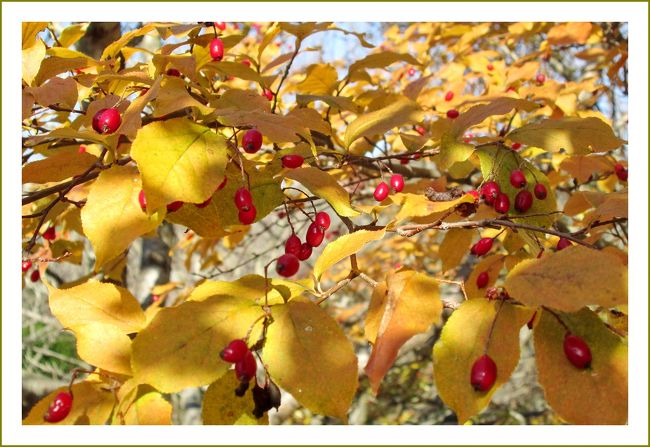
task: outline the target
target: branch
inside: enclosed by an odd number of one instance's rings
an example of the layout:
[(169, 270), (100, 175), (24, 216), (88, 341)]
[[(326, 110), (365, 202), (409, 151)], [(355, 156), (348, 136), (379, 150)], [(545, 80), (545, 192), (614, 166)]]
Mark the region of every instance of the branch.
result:
[(274, 99), (271, 111), (271, 113), (275, 113), (278, 97), (279, 92), (283, 84), (287, 77), (293, 62), (299, 52), (300, 47), (302, 43), (301, 39), (297, 39), (296, 44), (296, 48), (293, 55), (290, 60), (286, 68), (274, 95)]

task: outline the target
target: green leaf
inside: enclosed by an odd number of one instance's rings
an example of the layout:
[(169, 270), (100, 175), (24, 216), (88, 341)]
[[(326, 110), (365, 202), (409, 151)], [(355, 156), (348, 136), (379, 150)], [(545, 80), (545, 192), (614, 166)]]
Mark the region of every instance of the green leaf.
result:
[(293, 300), (285, 304), (272, 307), (273, 322), (268, 328), (267, 339), (263, 353), (263, 358), (271, 376), (277, 384), (288, 391), (303, 405), (313, 412), (347, 420), (346, 416), (358, 385), (357, 359), (353, 347), (335, 320), (322, 309), (313, 303)]
[(561, 314), (560, 317), (574, 335), (580, 336), (588, 345), (592, 354), (591, 368), (579, 369), (569, 362), (564, 352), (563, 345), (566, 329), (548, 312), (542, 311), (534, 330), (535, 353), (539, 382), (544, 389), (544, 395), (549, 405), (566, 421), (573, 424), (591, 424), (602, 425), (623, 424), (627, 423), (628, 405), (628, 346), (604, 324), (595, 313), (588, 309), (584, 309), (574, 314)]
[(226, 140), (220, 135), (215, 134), (213, 130), (184, 118), (151, 123), (139, 130), (131, 148), (131, 156), (137, 162), (142, 176), (147, 202), (147, 210), (149, 214), (174, 201), (180, 201), (194, 203), (202, 203), (211, 196), (223, 179), (228, 156)]
[(423, 113), (417, 103), (407, 98), (402, 98), (383, 108), (361, 115), (347, 126), (344, 138), (345, 145), (348, 149), (352, 143), (359, 138), (380, 135), (396, 127), (403, 125), (416, 123), (421, 120)]
[(285, 177), (296, 181), (300, 183), (308, 189), (315, 195), (327, 201), (339, 215), (347, 217), (353, 217), (361, 214), (351, 206), (348, 192), (330, 175), (319, 169), (311, 167), (304, 167), (291, 170), (284, 174)]
[(614, 150), (627, 142), (616, 137), (612, 129), (608, 124), (596, 117), (581, 118), (567, 117), (556, 120), (545, 120), (539, 123), (529, 124), (510, 132), (507, 136), (510, 140), (530, 146), (539, 147), (552, 152), (563, 150), (569, 153), (585, 154), (593, 151), (598, 152)]

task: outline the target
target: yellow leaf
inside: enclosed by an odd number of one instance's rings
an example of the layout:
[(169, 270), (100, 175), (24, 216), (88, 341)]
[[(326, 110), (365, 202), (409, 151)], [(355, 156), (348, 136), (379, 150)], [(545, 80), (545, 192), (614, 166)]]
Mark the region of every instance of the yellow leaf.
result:
[(209, 128), (183, 118), (150, 123), (139, 130), (131, 148), (131, 156), (137, 162), (142, 176), (147, 202), (147, 212), (150, 213), (174, 201), (180, 201), (194, 203), (202, 203), (211, 196), (223, 179), (228, 156), (226, 141), (221, 135), (217, 135)]
[[(195, 288), (186, 300), (203, 301), (215, 295), (222, 295), (233, 296), (253, 301), (264, 300), (265, 282), (263, 276), (250, 274), (242, 277), (234, 281), (221, 281), (207, 280)], [(308, 288), (299, 282), (284, 280), (276, 278), (269, 278), (270, 283), (269, 286), (268, 299), (270, 304), (277, 304), (299, 295)]]
[(97, 161), (97, 157), (87, 152), (79, 153), (76, 151), (57, 151), (46, 158), (29, 163), (23, 166), (22, 175), (22, 179), (23, 183), (37, 183), (41, 184), (51, 182), (58, 182), (81, 174), (93, 165)]
[(47, 423), (43, 420), (43, 416), (56, 396), (61, 392), (68, 392), (68, 387), (61, 387), (55, 390), (39, 401), (30, 411), (27, 417), (22, 421), (23, 425), (104, 425), (109, 418), (115, 404), (115, 399), (113, 394), (110, 390), (106, 390), (104, 384), (83, 381), (72, 385), (73, 403), (70, 412), (67, 417), (61, 421), (54, 424)]
[(313, 167), (304, 167), (302, 168), (294, 169), (284, 174), (284, 177), (297, 181), (307, 188), (315, 195), (327, 201), (339, 215), (347, 217), (353, 217), (359, 215), (359, 212), (352, 208), (350, 204), (349, 194), (332, 176), (325, 172)]
[(278, 115), (256, 110), (245, 111), (239, 110), (224, 115), (220, 117), (220, 121), (227, 126), (250, 126), (255, 127), (268, 139), (273, 142), (278, 143), (295, 142), (300, 140), (300, 136), (309, 135), (308, 131), (299, 120), (294, 117), (287, 115)]
[(161, 83), (161, 89), (157, 96), (153, 105), (154, 110), (153, 117), (161, 117), (182, 109), (189, 107), (196, 107), (202, 114), (206, 114), (212, 111), (212, 109), (204, 105), (189, 94), (185, 88), (184, 80), (176, 77), (164, 77)]
[(46, 53), (45, 44), (39, 39), (34, 45), (22, 50), (22, 78), (29, 86), (34, 85), (34, 81), (41, 67), (41, 63), (45, 57)]
[(549, 30), (547, 36), (548, 43), (552, 45), (559, 45), (582, 44), (586, 43), (593, 29), (593, 25), (588, 22), (570, 22), (556, 25)]
[(564, 213), (571, 216), (577, 215), (597, 206), (603, 202), (605, 196), (602, 192), (592, 191), (577, 191), (566, 201), (564, 208)]
[(382, 51), (382, 52), (370, 54), (364, 58), (353, 63), (350, 67), (348, 76), (356, 71), (363, 69), (376, 68), (385, 68), (396, 62), (405, 62), (412, 65), (422, 65), (419, 61), (409, 54), (405, 53), (402, 54), (389, 51)]
[(538, 306), (542, 305), (568, 312), (576, 311), (587, 305), (599, 305), (608, 308), (627, 303), (628, 296), (627, 283), (627, 269), (616, 255), (580, 246), (572, 246), (541, 258), (523, 261), (513, 268), (506, 278), (505, 287), (512, 297), (529, 306)]
[(453, 121), (452, 126), (452, 135), (457, 137), (463, 133), (466, 129), (479, 124), (491, 116), (498, 115), (504, 115), (514, 110), (521, 110), (529, 112), (541, 106), (531, 101), (509, 97), (499, 97), (485, 104), (476, 105), (460, 114), (458, 118)]
[[(139, 396), (128, 408), (124, 416), (124, 423), (127, 425), (172, 425), (172, 405), (159, 393), (152, 390)], [(149, 387), (138, 387), (147, 389)]]
[(596, 154), (591, 155), (575, 155), (565, 158), (559, 165), (560, 169), (568, 172), (573, 177), (577, 179), (579, 183), (586, 183), (592, 175), (596, 174), (597, 175), (606, 172), (611, 172), (612, 168), (611, 163), (606, 156)]
[(319, 95), (302, 95), (298, 94), (296, 97), (296, 102), (298, 106), (303, 107), (314, 101), (320, 101), (324, 102), (330, 106), (335, 110), (348, 111), (359, 114), (362, 110), (362, 107), (355, 103), (352, 98), (343, 96)]
[(312, 64), (306, 69), (306, 78), (295, 87), (298, 92), (313, 95), (328, 95), (332, 92), (336, 85), (338, 80), (338, 74), (336, 68), (329, 64)]
[(152, 100), (156, 98), (159, 93), (162, 77), (158, 77), (148, 90), (144, 95), (140, 94), (134, 101), (130, 103), (128, 107), (122, 116), (122, 124), (120, 128), (120, 133), (134, 139), (138, 130), (142, 127), (142, 120), (141, 116), (144, 109)]
[(458, 162), (463, 162), (469, 158), (474, 151), (474, 146), (470, 144), (458, 142), (452, 135), (445, 133), (442, 138), (440, 148), (440, 153), (433, 158), (437, 166), (442, 170), (446, 170), (454, 164)]
[(457, 199), (449, 201), (431, 201), (422, 194), (402, 193), (391, 195), (390, 198), (395, 204), (401, 205), (401, 208), (395, 217), (396, 221), (417, 217), (423, 217), (448, 210), (462, 203), (473, 202), (474, 198), (470, 195), (466, 194)]
[(264, 83), (260, 75), (253, 69), (239, 62), (231, 61), (224, 61), (212, 62), (204, 66), (206, 68), (213, 69), (225, 76), (231, 75), (237, 78), (255, 82), (255, 83), (262, 84)]
[(324, 120), (319, 112), (311, 108), (304, 107), (300, 108), (296, 108), (287, 115), (298, 120), (307, 128), (321, 133), (327, 135), (331, 135), (331, 126)]
[(28, 49), (35, 45), (37, 41), (38, 34), (46, 28), (48, 23), (46, 22), (22, 22), (22, 50)]
[(252, 414), (255, 407), (252, 394), (253, 383), (242, 397), (235, 396), (234, 392), (240, 384), (233, 371), (229, 371), (209, 386), (206, 391), (203, 397), (202, 410), (202, 421), (204, 425), (268, 425), (268, 416), (266, 413), (262, 418), (258, 419)]
[[(499, 278), (499, 274), (504, 265), (505, 256), (500, 254), (494, 254), (481, 259), (474, 267), (471, 274), (464, 283), (465, 292), (468, 299), (481, 298), (485, 298), (487, 288), (492, 287)], [(488, 284), (483, 288), (479, 289), (476, 282), (478, 275), (483, 272), (487, 272), (489, 277)]]
[[(435, 382), (441, 399), (456, 412), (459, 422), (462, 424), (486, 407), (495, 391), (508, 381), (519, 360), (519, 330), (532, 316), (533, 310), (501, 302), (476, 299), (463, 302), (459, 308), (455, 310), (444, 326), (440, 337), (434, 346), (433, 355)], [(485, 353), (489, 333), (499, 306), (502, 306), (495, 323), (487, 351), (497, 367), (497, 375), (495, 383), (488, 392), (476, 392), (470, 382), (471, 369), (475, 361)]]
[(268, 328), (267, 338), (263, 353), (263, 358), (271, 376), (278, 385), (292, 394), (296, 400), (313, 412), (347, 420), (346, 416), (358, 385), (357, 359), (352, 345), (334, 319), (314, 303), (293, 300), (285, 304), (272, 307), (273, 322)]
[(104, 323), (118, 327), (125, 334), (137, 332), (141, 329), (145, 322), (144, 314), (136, 298), (126, 289), (107, 283), (102, 283), (94, 280), (90, 280), (85, 283), (66, 289), (57, 289), (49, 286), (49, 305), (53, 315), (60, 321), (63, 326), (74, 330), (79, 326), (91, 323)]
[(231, 365), (219, 358), (219, 353), (231, 340), (244, 337), (254, 321), (263, 314), (261, 307), (252, 301), (235, 297), (213, 297), (200, 302), (189, 301), (172, 308), (162, 308), (133, 341), (131, 362), (134, 376), (140, 383), (146, 383), (165, 393), (177, 392), (185, 388), (206, 385), (221, 377)]
[(258, 110), (270, 113), (270, 108), (269, 101), (257, 92), (250, 90), (231, 89), (224, 92), (213, 104), (216, 109), (214, 113), (217, 115), (226, 115), (235, 111), (241, 110), (248, 111), (253, 111)]
[(602, 221), (617, 217), (628, 217), (628, 196), (627, 191), (623, 192), (616, 192), (605, 195), (603, 200), (589, 216), (589, 221), (599, 220)]
[(539, 381), (543, 388), (545, 397), (549, 405), (566, 421), (573, 424), (591, 424), (602, 425), (623, 424), (627, 423), (628, 401), (628, 347), (621, 339), (605, 326), (598, 316), (587, 308), (575, 314), (561, 314), (560, 317), (567, 326), (570, 332), (582, 338), (588, 345), (592, 354), (591, 368), (579, 369), (569, 362), (564, 352), (563, 345), (566, 329), (548, 312), (542, 311), (539, 320), (534, 329), (535, 354)]
[(360, 138), (383, 134), (392, 129), (399, 126), (416, 123), (420, 121), (423, 113), (417, 103), (409, 99), (404, 97), (383, 108), (361, 115), (347, 126), (344, 137), (345, 145), (348, 149), (355, 140)]
[(35, 102), (46, 107), (57, 104), (69, 107), (74, 107), (77, 102), (78, 94), (78, 85), (73, 78), (61, 78), (55, 77), (41, 86), (28, 89), (34, 96)]
[(437, 281), (423, 274), (410, 270), (403, 270), (389, 273), (386, 279), (386, 293), (373, 293), (373, 301), (381, 301), (370, 304), (373, 314), (369, 313), (368, 318), (376, 324), (377, 315), (381, 315), (375, 337), (373, 324), (365, 335), (371, 337), (374, 341), (372, 352), (365, 369), (373, 391), (377, 394), (380, 384), (388, 370), (394, 362), (400, 348), (406, 341), (416, 334), (425, 332), (433, 324), (439, 324), (442, 312), (442, 303), (439, 298), (439, 285)]
[(101, 323), (89, 323), (82, 325), (76, 326), (74, 330), (77, 341), (77, 351), (80, 358), (90, 364), (105, 370), (120, 374), (131, 375), (130, 359), (131, 355), (131, 341), (127, 335), (117, 327), (111, 324)]
[(115, 58), (122, 48), (128, 44), (134, 38), (145, 35), (156, 29), (159, 24), (157, 23), (148, 23), (142, 27), (125, 33), (116, 41), (108, 45), (104, 50), (101, 57), (102, 60), (111, 59)]
[(64, 47), (68, 47), (76, 43), (79, 39), (85, 35), (89, 23), (82, 23), (78, 24), (73, 24), (68, 26), (63, 30), (58, 38), (60, 44)]
[(328, 243), (322, 253), (317, 260), (314, 266), (313, 273), (318, 280), (325, 271), (335, 264), (355, 253), (361, 250), (367, 244), (371, 242), (376, 241), (384, 237), (385, 233), (385, 229), (375, 231), (360, 230), (349, 234), (344, 235), (332, 242)]
[(597, 152), (608, 151), (618, 148), (626, 142), (615, 136), (611, 127), (600, 119), (592, 117), (584, 118), (567, 117), (562, 119), (552, 120), (548, 119), (539, 123), (529, 124), (514, 130), (507, 135), (510, 140), (530, 146), (540, 147), (552, 152), (557, 152), (563, 149), (570, 153), (584, 154), (593, 151)]
[(465, 229), (452, 229), (447, 231), (440, 245), (438, 255), (442, 262), (442, 271), (445, 272), (458, 266), (463, 258), (468, 254), (474, 235), (474, 233)]
[[(160, 213), (149, 216), (140, 208), (138, 197), (141, 187), (136, 168), (132, 166), (115, 166), (100, 173), (99, 177), (92, 186), (86, 203), (81, 212), (81, 216), (84, 233), (90, 241), (95, 252), (95, 272), (126, 249), (135, 239), (155, 229), (163, 221)], [(149, 207), (149, 195), (147, 197)]]

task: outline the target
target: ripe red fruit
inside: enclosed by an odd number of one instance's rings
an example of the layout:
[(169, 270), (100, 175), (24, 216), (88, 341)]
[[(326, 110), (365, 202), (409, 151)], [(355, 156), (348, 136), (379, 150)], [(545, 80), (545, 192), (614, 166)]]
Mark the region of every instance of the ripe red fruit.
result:
[(251, 351), (247, 351), (242, 360), (236, 362), (235, 366), (235, 370), (236, 376), (240, 382), (249, 382), (256, 374), (257, 368), (256, 359)]
[(479, 289), (485, 288), (489, 281), (489, 275), (487, 271), (480, 272), (476, 279), (476, 284)]
[(289, 253), (298, 256), (302, 244), (299, 237), (297, 235), (293, 234), (286, 240), (285, 245), (285, 253)]
[(510, 184), (516, 188), (521, 188), (526, 186), (527, 182), (524, 173), (520, 170), (513, 170), (510, 175)]
[(417, 133), (418, 131), (418, 134), (423, 135), (427, 132), (426, 131), (424, 127), (418, 125), (414, 127)]
[(87, 149), (85, 145), (82, 144), (79, 146), (78, 153), (85, 153)]
[(308, 228), (306, 236), (306, 240), (309, 245), (313, 247), (318, 247), (322, 243), (325, 233), (324, 229), (315, 222), (312, 222)]
[(459, 114), (458, 110), (454, 109), (451, 109), (446, 112), (446, 114), (447, 118), (452, 119), (454, 119), (458, 118)]
[(494, 207), (496, 211), (502, 214), (507, 214), (508, 212), (510, 207), (510, 203), (508, 195), (504, 193), (499, 193), (497, 197), (494, 202)]
[(166, 71), (166, 73), (167, 75), (175, 77), (181, 77), (181, 73), (178, 69), (172, 68), (171, 68)]
[(376, 187), (376, 188), (373, 195), (376, 201), (381, 202), (387, 198), (389, 194), (389, 185), (384, 182), (380, 182)]
[(312, 252), (312, 247), (308, 242), (307, 244), (306, 242), (301, 244), (300, 250), (297, 256), (299, 260), (303, 261), (307, 259), (311, 256)]
[(50, 226), (42, 235), (43, 238), (49, 241), (51, 241), (55, 239), (56, 237), (55, 227), (54, 226)]
[(481, 189), (481, 197), (483, 197), (485, 201), (488, 205), (492, 205), (500, 192), (500, 189), (498, 185), (495, 181), (489, 181), (484, 183)]
[(412, 76), (415, 75), (416, 71), (413, 67), (410, 67), (408, 70), (408, 76)]
[(477, 256), (482, 256), (489, 252), (493, 245), (493, 238), (483, 238), (473, 245), (471, 249), (471, 253)]
[(235, 204), (237, 208), (241, 211), (248, 211), (253, 205), (253, 199), (251, 194), (249, 190), (245, 187), (240, 187), (236, 192), (234, 198)]
[(24, 273), (28, 271), (32, 266), (33, 265), (31, 261), (27, 260), (22, 262), (22, 272)]
[(252, 66), (251, 65), (251, 64), (250, 60), (246, 59), (245, 59), (241, 61), (242, 64), (248, 67)]
[(274, 95), (272, 91), (270, 89), (266, 88), (264, 88), (262, 93), (262, 97), (263, 96), (269, 101), (273, 100)]
[(112, 134), (121, 126), (121, 117), (119, 111), (115, 108), (106, 108), (98, 111), (94, 116), (92, 122), (92, 126), (95, 131), (101, 134)]
[(301, 167), (305, 159), (301, 156), (296, 154), (289, 154), (291, 155), (286, 155), (282, 157), (282, 166), (286, 168), (292, 169)]
[(581, 337), (567, 333), (565, 336), (563, 345), (565, 354), (568, 360), (577, 368), (582, 369), (588, 368), (591, 364), (592, 359), (592, 355), (589, 347), (585, 341)]
[(479, 202), (479, 195), (478, 191), (474, 190), (472, 190), (467, 193), (468, 194), (474, 197), (474, 202), (477, 203)]
[(249, 129), (244, 135), (242, 139), (242, 146), (246, 152), (251, 154), (257, 152), (261, 148), (263, 139), (262, 134), (256, 129)]
[(224, 53), (224, 46), (223, 41), (219, 38), (214, 38), (210, 43), (209, 48), (211, 57), (215, 61), (221, 61), (223, 57)]
[(544, 200), (547, 196), (547, 191), (546, 187), (542, 184), (541, 183), (537, 183), (534, 187), (534, 194), (536, 198), (540, 200)]
[(222, 31), (224, 31), (226, 27), (226, 26), (225, 22), (214, 22), (214, 26), (218, 29)]
[(546, 76), (544, 74), (540, 73), (536, 75), (535, 80), (537, 84), (542, 85), (543, 85), (546, 80)]
[(521, 213), (525, 212), (531, 208), (533, 201), (533, 197), (530, 192), (526, 190), (521, 190), (515, 197), (515, 209)]
[(390, 179), (390, 185), (392, 189), (396, 192), (400, 192), (403, 190), (404, 186), (404, 180), (401, 174), (393, 174)]
[(246, 344), (243, 340), (239, 339), (235, 339), (230, 342), (220, 353), (220, 357), (226, 362), (235, 363), (242, 360), (246, 354), (250, 350)]
[(220, 183), (216, 190), (218, 191), (219, 190), (223, 189), (226, 185), (227, 181), (227, 177), (224, 177), (223, 181)]
[(493, 64), (489, 63), (487, 66), (487, 70), (489, 71), (493, 71), (494, 69), (494, 68)]
[(196, 204), (196, 207), (199, 208), (204, 208), (208, 206), (211, 203), (212, 197), (211, 195), (207, 200), (199, 204)]
[(329, 228), (331, 223), (330, 216), (325, 212), (321, 211), (316, 214), (315, 221), (319, 226), (325, 230)]
[(452, 100), (454, 97), (454, 92), (452, 91), (448, 91), (445, 95), (444, 99), (448, 102)]
[(618, 163), (617, 163), (614, 168), (617, 176), (619, 180), (626, 182), (627, 182), (628, 178), (628, 170), (622, 165)]
[(485, 392), (489, 390), (495, 384), (497, 373), (497, 368), (495, 362), (486, 354), (477, 359), (472, 366), (470, 383), (475, 390)]
[(174, 201), (174, 202), (167, 204), (166, 208), (168, 213), (174, 212), (178, 210), (183, 206), (183, 202), (181, 201)]
[(298, 271), (300, 266), (298, 257), (294, 254), (290, 253), (286, 253), (279, 257), (276, 264), (276, 270), (278, 274), (285, 277), (289, 277), (294, 275)]
[(68, 416), (72, 407), (73, 399), (72, 395), (68, 392), (59, 392), (50, 405), (43, 417), (45, 422), (54, 423), (60, 422)]
[(521, 143), (516, 142), (512, 144), (511, 149), (516, 151), (520, 149), (522, 145), (521, 144)]
[(401, 164), (404, 165), (408, 164), (410, 160), (408, 157), (404, 156), (399, 158)]
[(246, 225), (250, 225), (255, 221), (256, 215), (256, 210), (255, 206), (251, 204), (247, 209), (240, 209), (238, 214), (238, 218), (241, 224)]
[(147, 203), (144, 190), (141, 190), (138, 196), (138, 201), (141, 208), (144, 212), (146, 209)]
[(556, 249), (559, 251), (564, 249), (568, 247), (573, 245), (571, 241), (565, 238), (560, 238), (556, 246)]
[(37, 282), (40, 278), (40, 274), (39, 270), (35, 270), (31, 273), (30, 278), (32, 282)]

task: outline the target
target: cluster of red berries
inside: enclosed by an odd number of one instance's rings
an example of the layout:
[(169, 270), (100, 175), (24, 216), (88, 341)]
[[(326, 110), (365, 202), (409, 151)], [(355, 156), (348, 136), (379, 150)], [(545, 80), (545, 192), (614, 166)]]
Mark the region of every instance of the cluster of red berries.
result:
[(288, 238), (285, 244), (285, 254), (279, 257), (276, 263), (276, 270), (279, 275), (286, 277), (292, 276), (299, 270), (300, 262), (306, 260), (311, 256), (313, 248), (320, 246), (325, 236), (325, 231), (329, 228), (331, 223), (330, 216), (325, 212), (322, 211), (317, 213), (313, 222), (309, 225), (306, 235), (306, 242), (302, 242), (298, 236), (294, 233)]
[(236, 206), (239, 211), (238, 217), (240, 222), (244, 225), (249, 225), (253, 223), (256, 217), (256, 209), (253, 203), (253, 199), (250, 191), (245, 187), (240, 187), (236, 192), (234, 197), (234, 201)]
[[(494, 181), (488, 181), (481, 187), (481, 194), (486, 204), (493, 206), (496, 211), (502, 214), (507, 214), (510, 209), (510, 199), (508, 195), (502, 192), (498, 184)], [(534, 201), (533, 194), (539, 200), (544, 200), (547, 196), (547, 188), (541, 183), (536, 183), (533, 189), (533, 193), (525, 189), (523, 189), (517, 193), (514, 199), (514, 207), (517, 212), (524, 213), (530, 209)], [(510, 175), (510, 182), (513, 187), (518, 188), (526, 188), (527, 182), (524, 173), (518, 169), (514, 169)]]
[(374, 193), (374, 197), (378, 202), (382, 202), (387, 198), (389, 194), (391, 189), (397, 193), (402, 191), (404, 187), (404, 180), (401, 174), (393, 174), (390, 179), (390, 186), (385, 182), (380, 182), (376, 187)]
[[(30, 260), (26, 260), (22, 262), (22, 273), (26, 273), (31, 269), (33, 265), (31, 261)], [(40, 273), (38, 269), (35, 269), (31, 274), (29, 279), (33, 282), (37, 282), (40, 278)]]

